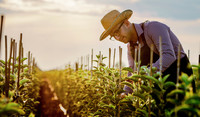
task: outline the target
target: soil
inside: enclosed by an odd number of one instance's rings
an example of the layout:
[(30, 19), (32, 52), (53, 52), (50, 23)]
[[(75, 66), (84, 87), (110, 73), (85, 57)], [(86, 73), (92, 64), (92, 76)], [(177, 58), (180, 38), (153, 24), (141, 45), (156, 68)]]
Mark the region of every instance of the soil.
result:
[(40, 117), (67, 117), (64, 113), (60, 108), (59, 103), (60, 105), (60, 102), (55, 94), (52, 90), (50, 85), (49, 84), (48, 80), (43, 80), (40, 87), (40, 103), (37, 116)]

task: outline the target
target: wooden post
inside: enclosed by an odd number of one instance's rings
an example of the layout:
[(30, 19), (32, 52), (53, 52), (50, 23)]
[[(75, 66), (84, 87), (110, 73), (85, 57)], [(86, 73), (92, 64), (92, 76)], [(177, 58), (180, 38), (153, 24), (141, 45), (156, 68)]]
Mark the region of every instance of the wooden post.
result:
[(28, 51), (28, 72), (30, 75), (30, 66), (31, 68), (30, 61), (30, 51)]
[(7, 68), (7, 36), (5, 34), (5, 85), (6, 83), (5, 88), (6, 97), (8, 97), (8, 84), (9, 86), (8, 81)]
[(14, 74), (14, 70), (15, 62), (15, 41), (14, 39), (12, 44), (13, 46), (13, 63), (12, 70), (12, 74)]
[(14, 59), (15, 57), (14, 61), (14, 64), (16, 64), (17, 52), (17, 42), (15, 42), (15, 54)]
[(75, 62), (75, 71), (78, 71), (78, 62)]
[(162, 72), (162, 39), (160, 35), (159, 37), (159, 54), (160, 58), (159, 56), (160, 62), (160, 79), (162, 75), (161, 76)]
[(35, 73), (34, 71), (35, 69), (35, 57), (33, 57), (33, 63), (32, 68), (32, 72)]
[[(119, 45), (119, 68), (120, 72), (119, 85), (119, 89), (121, 89), (121, 83), (120, 85), (121, 81), (121, 76), (122, 62), (122, 49)], [(120, 105), (118, 105), (118, 110), (117, 113), (118, 111), (117, 117), (120, 117)]]
[(132, 71), (137, 72), (137, 63), (138, 65), (137, 60), (137, 48), (135, 48), (134, 63), (134, 70)]
[(17, 86), (17, 90), (19, 88), (20, 74), (20, 69), (21, 61), (20, 63), (21, 59), (21, 53), (22, 39), (22, 33), (20, 33), (20, 37), (19, 48), (19, 53), (18, 66), (18, 77)]
[(87, 64), (88, 68), (88, 72), (89, 70), (89, 55), (88, 53), (87, 60), (88, 66)]
[[(152, 43), (151, 47), (150, 56), (150, 76), (152, 76), (152, 71), (153, 57), (153, 51), (154, 47)], [(151, 96), (149, 96), (149, 100), (148, 111), (148, 117), (151, 117)], [(151, 80), (150, 79), (150, 88), (152, 84)]]
[(188, 50), (188, 59), (190, 59), (190, 50)]
[(5, 16), (1, 15), (1, 20), (0, 33), (0, 59), (1, 57), (1, 41), (3, 29), (3, 21), (4, 17)]
[[(198, 66), (198, 71), (199, 79), (200, 81), (200, 67), (199, 68)], [(199, 55), (199, 66), (200, 66), (200, 53)]]
[(83, 57), (81, 55), (81, 70), (83, 70)]
[[(21, 47), (22, 51), (21, 55), (22, 57), (21, 56), (22, 59), (23, 60), (24, 56), (24, 51), (23, 42)], [(22, 67), (22, 72), (24, 71), (24, 68)], [(23, 61), (22, 62), (22, 65), (23, 66)]]
[[(179, 43), (178, 47), (178, 51), (177, 64), (177, 76), (176, 85), (176, 89), (178, 89), (179, 80), (180, 66), (180, 62), (181, 56), (180, 58), (181, 54), (181, 47)], [(175, 117), (177, 117), (177, 105), (175, 105)], [(178, 94), (176, 94), (176, 100), (178, 100)]]
[[(122, 82), (121, 81), (121, 75), (122, 63), (122, 49), (119, 45), (119, 65), (120, 75), (119, 84)], [(120, 89), (121, 87), (121, 86), (120, 84), (119, 87)]]
[(111, 48), (109, 48), (109, 69), (111, 65)]
[(115, 66), (115, 58), (116, 48), (114, 48), (114, 52), (113, 59), (113, 69)]
[(93, 71), (93, 48), (91, 51), (91, 78), (92, 80), (93, 73), (92, 69)]
[(12, 51), (12, 46), (13, 40), (11, 38), (10, 47), (10, 55), (8, 67), (8, 73), (7, 84), (6, 88), (7, 86), (6, 90), (7, 89), (6, 97), (8, 97), (9, 93), (9, 88), (10, 78), (10, 74), (11, 68), (10, 69), (11, 65)]

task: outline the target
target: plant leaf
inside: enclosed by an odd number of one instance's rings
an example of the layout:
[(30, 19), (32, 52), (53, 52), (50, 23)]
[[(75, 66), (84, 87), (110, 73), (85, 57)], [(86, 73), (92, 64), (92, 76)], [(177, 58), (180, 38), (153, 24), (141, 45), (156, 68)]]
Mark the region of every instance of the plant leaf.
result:
[(28, 82), (29, 80), (30, 79), (25, 79), (27, 78), (20, 80), (19, 84), (22, 85)]
[(172, 95), (179, 94), (184, 94), (185, 92), (184, 91), (179, 89), (174, 89), (176, 90), (172, 90), (169, 94), (168, 92), (167, 97), (174, 96)]
[(167, 89), (172, 86), (176, 86), (177, 85), (173, 82), (169, 81), (165, 83), (163, 87), (165, 89)]
[(124, 81), (126, 82), (122, 82), (120, 83), (129, 87), (133, 90), (134, 89), (133, 85), (129, 82), (128, 82)]
[(200, 96), (196, 95), (195, 95), (191, 97), (185, 101), (185, 104), (194, 105), (198, 105), (196, 106), (200, 105)]
[(170, 74), (166, 75), (165, 75), (162, 80), (162, 83), (166, 83), (165, 82), (170, 75)]
[(129, 67), (125, 67), (121, 70), (123, 70), (133, 73), (133, 69)]

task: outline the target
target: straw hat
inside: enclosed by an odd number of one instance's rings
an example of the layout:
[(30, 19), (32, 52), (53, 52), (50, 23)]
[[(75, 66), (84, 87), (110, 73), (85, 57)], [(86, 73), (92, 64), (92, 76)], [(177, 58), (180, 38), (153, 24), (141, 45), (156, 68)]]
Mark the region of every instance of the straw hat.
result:
[(132, 14), (132, 10), (128, 10), (130, 9), (126, 10), (121, 13), (119, 11), (115, 10), (113, 10), (106, 14), (101, 20), (101, 22), (105, 30), (101, 35), (100, 37), (100, 41), (104, 39), (110, 34), (113, 29), (113, 28), (126, 19), (129, 19), (130, 18)]

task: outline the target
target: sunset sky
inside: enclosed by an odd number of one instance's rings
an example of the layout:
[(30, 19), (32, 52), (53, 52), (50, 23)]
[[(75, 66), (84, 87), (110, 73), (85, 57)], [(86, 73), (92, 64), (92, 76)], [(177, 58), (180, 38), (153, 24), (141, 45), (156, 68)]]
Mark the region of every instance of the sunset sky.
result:
[[(123, 64), (127, 66), (128, 65), (127, 58), (127, 52), (126, 45), (116, 41), (112, 41), (107, 38), (103, 41), (99, 42), (99, 37), (104, 30), (100, 22), (101, 18), (108, 12), (114, 9), (118, 10), (121, 12), (127, 9), (133, 10), (133, 14), (130, 19), (131, 22), (140, 23), (148, 20), (153, 21), (153, 20), (162, 22), (168, 25), (180, 40), (186, 53), (190, 50), (190, 60), (192, 64), (198, 64), (198, 56), (200, 52), (200, 0), (165, 0), (167, 1), (159, 0), (0, 0), (0, 14), (5, 16), (2, 40), (2, 54), (1, 59), (4, 59), (4, 35), (7, 35), (9, 39), (14, 38), (19, 42), (20, 33), (23, 33), (23, 42), (26, 55), (29, 49), (35, 58), (38, 65), (42, 70), (48, 70), (58, 68), (62, 68), (69, 63), (73, 64), (80, 59), (81, 56), (86, 56), (91, 53), (93, 47), (95, 56), (101, 50), (104, 56), (108, 56), (108, 49), (112, 47), (112, 55), (114, 48), (117, 48), (117, 55), (116, 61), (118, 61), (118, 48), (120, 45), (123, 49)], [(105, 61), (106, 65), (109, 62)]]

